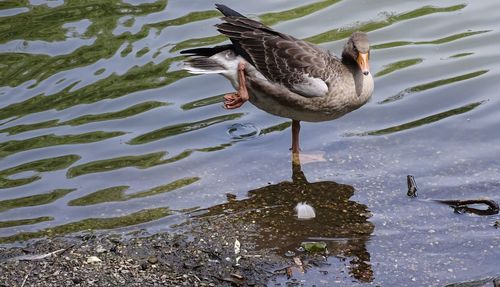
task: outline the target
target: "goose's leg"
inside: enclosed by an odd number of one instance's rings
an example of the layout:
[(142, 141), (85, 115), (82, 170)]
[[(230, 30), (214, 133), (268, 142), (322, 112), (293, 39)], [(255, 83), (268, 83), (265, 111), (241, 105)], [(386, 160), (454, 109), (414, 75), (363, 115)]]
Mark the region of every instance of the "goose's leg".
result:
[(245, 74), (244, 69), (245, 71), (245, 63), (241, 61), (238, 65), (238, 72), (239, 88), (238, 92), (227, 94), (224, 97), (224, 108), (229, 109), (234, 109), (238, 108), (249, 99), (248, 91), (247, 91)]
[(298, 120), (292, 120), (292, 146), (291, 151), (292, 149), (292, 154), (299, 154), (300, 150), (299, 143), (300, 123), (300, 121)]

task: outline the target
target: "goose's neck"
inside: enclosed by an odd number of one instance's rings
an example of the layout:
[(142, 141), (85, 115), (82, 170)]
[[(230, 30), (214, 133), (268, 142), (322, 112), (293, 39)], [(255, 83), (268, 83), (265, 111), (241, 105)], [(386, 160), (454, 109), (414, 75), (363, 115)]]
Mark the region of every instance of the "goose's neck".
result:
[(361, 69), (359, 68), (358, 64), (355, 59), (354, 60), (350, 54), (343, 53), (342, 55), (342, 59), (341, 60), (343, 65), (347, 67), (351, 72), (354, 75), (361, 73)]
[(353, 77), (354, 81), (355, 95), (356, 95), (352, 102), (356, 105), (362, 105), (367, 102), (373, 93), (374, 85), (372, 74), (364, 75), (359, 67), (359, 66), (355, 59), (353, 59), (351, 55), (343, 53), (342, 60), (342, 64), (349, 70)]

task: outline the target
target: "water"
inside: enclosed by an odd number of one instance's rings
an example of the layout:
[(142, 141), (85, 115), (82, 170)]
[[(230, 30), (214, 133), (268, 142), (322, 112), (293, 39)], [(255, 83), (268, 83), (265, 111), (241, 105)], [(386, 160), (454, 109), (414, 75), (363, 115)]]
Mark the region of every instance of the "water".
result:
[[(93, 229), (124, 231), (146, 228), (152, 232), (165, 231), (187, 219), (187, 211), (212, 207), (206, 216), (223, 213), (230, 217), (254, 220), (261, 227), (259, 247), (275, 247), (284, 254), (307, 240), (325, 240), (330, 251), (329, 264), (293, 278), (321, 285), (439, 286), (500, 276), (500, 234), (492, 225), (500, 216), (456, 215), (451, 208), (423, 199), (464, 199), (484, 197), (499, 201), (500, 121), (498, 42), (500, 31), (497, 1), (352, 1), (327, 0), (314, 2), (292, 1), (227, 1), (223, 3), (281, 31), (308, 40), (339, 53), (348, 35), (355, 30), (367, 31), (372, 44), (371, 69), (376, 76), (374, 98), (362, 108), (336, 121), (301, 125), (302, 151), (319, 159), (302, 165), (303, 177), (297, 170), (292, 174), (289, 151), (290, 131), (288, 120), (269, 115), (248, 104), (231, 112), (221, 108), (222, 94), (233, 91), (226, 79), (215, 75), (191, 76), (179, 69), (179, 49), (223, 42), (213, 26), (219, 21), (210, 1), (67, 1), (31, 1), (7, 1), (0, 4), (0, 242), (5, 243)], [(293, 209), (296, 203), (305, 201), (316, 208), (316, 221), (295, 221)], [(419, 186), (419, 199), (406, 198), (406, 177), (413, 174)], [(239, 201), (227, 201), (226, 193), (234, 194)]]

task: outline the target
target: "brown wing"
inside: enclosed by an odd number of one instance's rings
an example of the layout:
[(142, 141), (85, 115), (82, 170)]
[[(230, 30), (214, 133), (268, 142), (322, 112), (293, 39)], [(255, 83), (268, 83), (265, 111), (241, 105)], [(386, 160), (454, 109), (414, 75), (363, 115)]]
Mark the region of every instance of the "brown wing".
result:
[(245, 58), (250, 58), (253, 65), (269, 80), (283, 85), (295, 92), (308, 97), (325, 95), (328, 90), (328, 86), (325, 82), (331, 75), (331, 70), (329, 67), (333, 61), (339, 60), (328, 52), (306, 42), (288, 35), (275, 31), (259, 22), (247, 18), (230, 16), (221, 18), (226, 22), (216, 25), (216, 26), (221, 33), (229, 37), (234, 45), (238, 46), (246, 53)]

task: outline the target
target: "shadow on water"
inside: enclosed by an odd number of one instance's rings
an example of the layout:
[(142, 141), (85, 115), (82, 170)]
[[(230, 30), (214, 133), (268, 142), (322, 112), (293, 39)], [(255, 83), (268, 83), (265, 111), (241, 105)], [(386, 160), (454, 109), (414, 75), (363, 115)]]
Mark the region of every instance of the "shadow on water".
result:
[[(368, 220), (371, 215), (366, 205), (350, 200), (356, 191), (353, 186), (332, 181), (309, 182), (301, 168), (300, 161), (294, 160), (292, 166), (292, 180), (270, 185), (249, 191), (247, 199), (239, 200), (230, 200), (229, 202), (211, 207), (197, 217), (204, 218), (217, 217), (222, 215), (244, 222), (251, 222), (255, 224), (255, 236), (250, 236), (255, 242), (245, 242), (245, 244), (255, 245), (258, 249), (274, 249), (284, 255), (290, 251), (296, 251), (303, 242), (321, 241), (326, 243), (329, 256), (339, 259), (350, 271), (351, 276), (360, 282), (370, 282), (373, 278), (373, 272), (370, 262), (370, 255), (367, 249), (367, 244), (374, 229), (374, 225)], [(312, 219), (304, 220), (298, 219), (295, 209), (298, 203), (306, 203), (314, 208), (316, 217)]]

